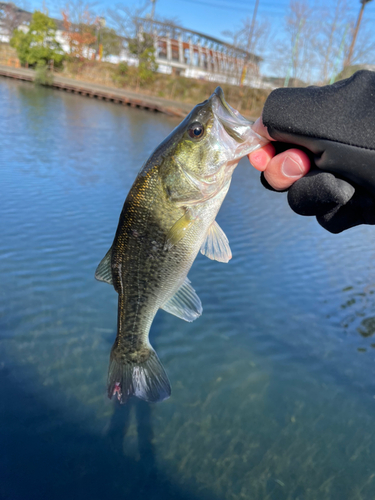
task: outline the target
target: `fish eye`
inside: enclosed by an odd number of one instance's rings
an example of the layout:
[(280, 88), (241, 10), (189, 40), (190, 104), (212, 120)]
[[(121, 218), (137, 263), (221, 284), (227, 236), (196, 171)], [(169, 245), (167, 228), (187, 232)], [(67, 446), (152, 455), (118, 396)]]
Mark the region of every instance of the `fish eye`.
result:
[(197, 122), (195, 122), (189, 127), (188, 132), (189, 136), (193, 139), (198, 139), (202, 137), (204, 133), (204, 127), (201, 123)]

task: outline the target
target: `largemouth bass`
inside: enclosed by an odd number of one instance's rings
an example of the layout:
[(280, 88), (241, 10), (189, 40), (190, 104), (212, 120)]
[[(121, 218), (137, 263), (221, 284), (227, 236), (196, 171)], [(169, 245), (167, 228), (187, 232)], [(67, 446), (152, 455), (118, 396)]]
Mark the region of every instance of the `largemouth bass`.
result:
[(171, 389), (167, 375), (156, 353), (149, 342), (149, 329), (158, 310), (162, 309), (187, 321), (193, 321), (202, 314), (202, 304), (186, 276), (199, 251), (211, 259), (227, 263), (232, 257), (227, 237), (215, 221), (216, 216), (229, 188), (233, 172), (240, 158), (265, 144), (265, 140), (252, 131), (250, 123), (226, 103), (222, 89), (218, 87), (208, 100), (196, 106), (190, 113), (154, 151), (141, 169), (124, 203), (115, 237), (112, 246), (97, 268), (95, 278), (113, 285), (118, 294), (118, 319), (117, 336), (111, 351), (108, 378), (108, 397), (116, 395), (121, 402), (125, 402), (131, 394), (152, 403), (170, 397)]

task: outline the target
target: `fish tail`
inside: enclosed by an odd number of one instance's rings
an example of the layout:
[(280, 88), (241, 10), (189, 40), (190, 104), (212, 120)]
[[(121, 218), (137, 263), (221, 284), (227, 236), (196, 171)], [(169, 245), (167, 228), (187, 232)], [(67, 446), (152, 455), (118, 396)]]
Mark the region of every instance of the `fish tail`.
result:
[(125, 403), (130, 396), (134, 395), (139, 398), (148, 402), (158, 402), (168, 398), (171, 393), (171, 389), (168, 377), (154, 349), (149, 345), (142, 346), (140, 351), (124, 352), (120, 345), (115, 344), (112, 349), (110, 359), (108, 375), (108, 397), (116, 396), (121, 403)]

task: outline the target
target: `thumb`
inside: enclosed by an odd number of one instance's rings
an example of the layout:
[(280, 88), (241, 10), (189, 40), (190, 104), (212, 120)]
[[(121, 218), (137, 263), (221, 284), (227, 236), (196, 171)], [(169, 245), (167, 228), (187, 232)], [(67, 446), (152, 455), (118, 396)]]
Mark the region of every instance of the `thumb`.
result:
[(310, 169), (310, 159), (306, 153), (298, 149), (290, 149), (273, 157), (268, 164), (264, 174), (266, 181), (276, 190), (283, 190), (287, 189), (297, 180), (304, 176)]

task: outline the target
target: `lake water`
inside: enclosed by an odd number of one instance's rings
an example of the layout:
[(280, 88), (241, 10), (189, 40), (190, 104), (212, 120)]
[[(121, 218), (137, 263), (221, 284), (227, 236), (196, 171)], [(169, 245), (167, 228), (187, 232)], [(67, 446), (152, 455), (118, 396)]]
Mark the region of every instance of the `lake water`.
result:
[(111, 244), (124, 199), (140, 167), (153, 149), (178, 122), (172, 118), (7, 80), (0, 79), (0, 428), (1, 464), (0, 498), (13, 500), (121, 498), (167, 500), (272, 500), (365, 500), (375, 498), (375, 264), (374, 227), (360, 227), (335, 236), (324, 231), (314, 219), (298, 217), (288, 208), (285, 195), (268, 192), (259, 184), (258, 173), (242, 160), (234, 175), (232, 185), (217, 219), (230, 241), (234, 259), (228, 264), (219, 264), (199, 255), (189, 276), (204, 306), (203, 316), (193, 323), (186, 323), (160, 310), (151, 328), (151, 340), (171, 379), (172, 398), (155, 406), (135, 399), (122, 406), (106, 397), (106, 381), (109, 353), (116, 334), (117, 296), (112, 287), (94, 280), (95, 268)]

